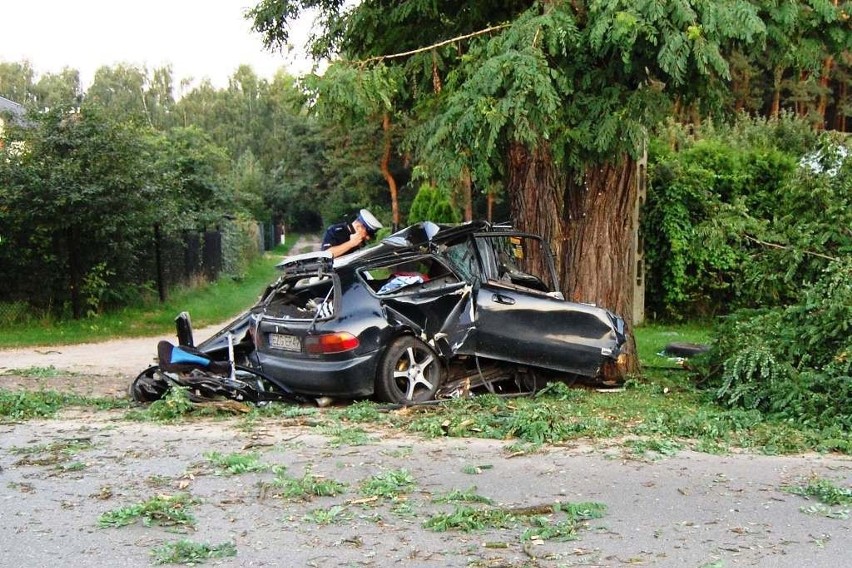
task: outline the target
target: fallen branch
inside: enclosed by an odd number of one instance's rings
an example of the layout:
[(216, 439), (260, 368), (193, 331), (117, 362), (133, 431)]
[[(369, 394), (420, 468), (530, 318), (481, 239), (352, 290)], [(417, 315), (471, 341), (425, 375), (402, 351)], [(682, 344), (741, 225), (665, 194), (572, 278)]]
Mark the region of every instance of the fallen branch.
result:
[(518, 507), (504, 509), (505, 511), (514, 515), (521, 516), (547, 515), (554, 513), (554, 504), (540, 504), (542, 505), (537, 505)]
[(222, 401), (204, 401), (195, 403), (196, 406), (206, 408), (212, 408), (221, 411), (231, 412), (237, 414), (245, 414), (251, 412), (251, 407), (241, 402), (230, 400), (226, 400)]
[[(745, 236), (746, 239), (757, 244), (767, 247), (785, 250), (796, 250), (791, 247), (765, 241), (746, 235)], [(801, 249), (802, 253), (826, 259), (832, 261), (839, 261), (839, 258), (833, 257), (820, 253), (803, 249)]]
[(502, 24), (456, 37), (423, 47), (404, 52), (386, 55), (376, 56), (363, 60), (352, 62), (359, 65), (363, 65), (374, 62), (405, 57), (432, 50), (459, 41), (490, 33), (496, 31), (507, 28), (511, 24)]

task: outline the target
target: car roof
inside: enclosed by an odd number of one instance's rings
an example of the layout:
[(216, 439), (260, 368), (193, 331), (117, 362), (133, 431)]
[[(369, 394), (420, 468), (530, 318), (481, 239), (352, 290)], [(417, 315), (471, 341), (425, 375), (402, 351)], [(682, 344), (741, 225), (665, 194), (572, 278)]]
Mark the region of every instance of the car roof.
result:
[(333, 257), (331, 253), (327, 251), (317, 251), (284, 257), (275, 267), (289, 275), (312, 275), (330, 271), (333, 263)]
[(317, 251), (286, 257), (275, 266), (289, 275), (314, 275), (336, 269), (357, 268), (368, 262), (409, 251), (427, 250), (430, 243), (434, 245), (446, 244), (466, 237), (475, 233), (493, 230), (489, 222), (478, 220), (455, 225), (422, 222), (411, 225), (385, 238), (375, 246), (363, 248), (352, 253), (336, 258), (326, 251)]
[(449, 245), (473, 236), (528, 235), (527, 233), (515, 231), (512, 227), (504, 224), (494, 225), (481, 219), (459, 224), (439, 224), (427, 221), (411, 225), (392, 234), (373, 246), (363, 248), (335, 259), (328, 251), (316, 251), (286, 257), (275, 266), (287, 276), (299, 277), (318, 276), (341, 270), (346, 271), (359, 269), (366, 264), (407, 255), (428, 253), (432, 246)]

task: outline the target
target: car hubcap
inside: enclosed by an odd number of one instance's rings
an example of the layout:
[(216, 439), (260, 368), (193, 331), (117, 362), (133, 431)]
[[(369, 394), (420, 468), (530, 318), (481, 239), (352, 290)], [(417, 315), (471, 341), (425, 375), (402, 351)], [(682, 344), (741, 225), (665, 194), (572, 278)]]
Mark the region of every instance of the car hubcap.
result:
[(433, 361), (433, 356), (424, 352), (420, 361), (417, 360), (417, 354), (412, 347), (408, 347), (406, 354), (401, 357), (398, 366), (398, 370), (393, 374), (398, 384), (405, 385), (405, 397), (408, 400), (413, 400), (418, 387), (430, 391), (434, 388), (432, 384), (426, 376)]

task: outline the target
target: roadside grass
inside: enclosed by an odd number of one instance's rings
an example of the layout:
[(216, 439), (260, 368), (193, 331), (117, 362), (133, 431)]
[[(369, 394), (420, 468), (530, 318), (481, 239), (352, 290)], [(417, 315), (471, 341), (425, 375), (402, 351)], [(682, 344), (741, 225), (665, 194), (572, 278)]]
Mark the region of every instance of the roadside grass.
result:
[[(623, 389), (601, 391), (555, 383), (534, 396), (510, 398), (487, 395), (449, 400), (433, 405), (393, 410), (372, 402), (359, 402), (347, 407), (328, 409), (289, 405), (254, 406), (239, 422), (247, 432), (270, 419), (313, 428), (317, 433), (328, 437), (330, 447), (355, 446), (373, 442), (370, 435), (360, 427), (368, 423), (375, 428), (388, 428), (432, 438), (449, 437), (470, 437), (507, 440), (505, 451), (509, 456), (535, 453), (547, 445), (583, 441), (604, 446), (619, 444), (628, 458), (661, 459), (682, 449), (721, 454), (740, 448), (771, 455), (813, 451), (852, 454), (852, 434), (838, 428), (818, 430), (801, 424), (769, 419), (756, 410), (722, 408), (706, 394), (695, 389), (686, 371), (658, 370), (638, 380), (630, 380)], [(131, 409), (124, 415), (127, 420), (170, 422), (212, 418), (233, 418), (232, 410), (196, 405), (190, 401), (184, 389), (172, 389), (166, 397), (140, 409), (124, 399), (94, 399), (48, 391), (0, 391), (0, 422), (53, 418), (60, 409), (73, 406), (95, 407), (103, 409)], [(484, 466), (470, 463), (464, 473), (477, 474)]]
[(782, 489), (789, 493), (800, 496), (807, 500), (815, 500), (815, 504), (800, 507), (800, 511), (806, 514), (820, 516), (840, 520), (848, 520), (850, 516), (850, 506), (852, 506), (852, 487), (845, 487), (839, 486), (830, 480), (818, 477), (812, 477), (802, 484), (786, 486)]
[[(438, 404), (394, 410), (365, 400), (325, 409), (287, 404), (272, 404), (251, 408), (239, 424), (248, 432), (266, 420), (283, 420), (312, 428), (329, 438), (330, 447), (363, 445), (373, 441), (362, 427), (391, 428), (430, 437), (474, 437), (507, 440), (506, 451), (510, 456), (539, 452), (543, 446), (582, 440), (604, 446), (618, 443), (630, 459), (659, 459), (683, 449), (722, 454), (738, 448), (769, 454), (784, 454), (811, 451), (852, 454), (852, 434), (839, 428), (815, 429), (808, 425), (770, 419), (756, 410), (720, 407), (711, 394), (697, 389), (681, 361), (660, 354), (670, 342), (708, 343), (711, 333), (710, 324), (642, 325), (636, 329), (637, 348), (643, 366), (642, 375), (628, 380), (623, 389), (600, 390), (554, 383), (532, 397), (502, 398), (490, 395), (444, 401)], [(130, 408), (126, 419), (166, 422), (214, 417), (233, 418), (232, 410), (193, 404), (183, 389), (172, 389), (164, 398), (141, 409), (124, 399), (94, 399), (48, 391), (14, 392), (0, 389), (0, 422), (52, 417), (64, 406), (85, 406), (109, 409)], [(33, 377), (50, 376), (56, 371), (47, 367), (24, 370)], [(199, 304), (209, 303), (211, 298), (199, 293)], [(475, 464), (470, 465), (470, 474), (478, 473)], [(173, 313), (164, 318), (170, 327)], [(258, 282), (270, 280), (267, 272)]]
[(13, 376), (32, 378), (54, 378), (60, 376), (72, 376), (75, 374), (69, 372), (61, 371), (52, 366), (42, 367), (35, 366), (18, 369), (9, 369), (0, 374), (0, 376), (6, 375), (8, 376), (15, 375)]
[(23, 321), (9, 322), (0, 322), (0, 348), (11, 348), (31, 346), (85, 343), (103, 341), (119, 337), (143, 337), (172, 332), (174, 328), (174, 318), (182, 311), (190, 312), (194, 327), (217, 324), (237, 315), (253, 304), (263, 290), (275, 277), (275, 266), (296, 241), (296, 237), (268, 252), (249, 266), (244, 277), (238, 280), (226, 277), (210, 283), (204, 283), (191, 287), (181, 287), (171, 291), (167, 300), (161, 304), (154, 294), (141, 305), (133, 306), (89, 318), (61, 320), (45, 315), (34, 315)]
[(152, 552), (153, 559), (156, 564), (169, 564), (196, 565), (205, 563), (208, 559), (216, 559), (237, 556), (237, 549), (235, 543), (229, 542), (213, 545), (206, 543), (197, 543), (187, 539), (183, 539), (178, 541), (167, 543), (155, 548)]
[(0, 388), (0, 423), (4, 422), (51, 418), (61, 409), (78, 406), (103, 410), (128, 408), (132, 405), (129, 400), (112, 398), (96, 398), (45, 390), (39, 391), (23, 391), (9, 390)]
[(712, 333), (712, 321), (666, 325), (651, 323), (642, 324), (635, 329), (637, 352), (644, 369), (649, 369), (682, 367), (681, 362), (676, 358), (663, 355), (664, 348), (670, 343), (684, 343), (709, 344)]
[(678, 375), (669, 375), (659, 381), (653, 377), (631, 382), (623, 390), (600, 392), (593, 389), (570, 388), (560, 383), (551, 385), (545, 392), (532, 397), (502, 398), (490, 395), (451, 400), (439, 405), (421, 408), (416, 412), (388, 414), (393, 427), (432, 437), (473, 437), (512, 440), (512, 454), (535, 452), (542, 445), (584, 440), (605, 445), (615, 440), (620, 444), (665, 456), (679, 447), (710, 453), (725, 453), (735, 448), (743, 448), (767, 454), (784, 454), (809, 451), (852, 453), (852, 436), (849, 432), (810, 429), (806, 426), (771, 420), (755, 410), (725, 409), (692, 387), (686, 374), (679, 370)]
[(159, 495), (139, 503), (109, 511), (101, 515), (98, 520), (98, 525), (102, 528), (116, 528), (133, 524), (140, 519), (145, 527), (156, 524), (165, 527), (191, 529), (195, 527), (196, 520), (189, 508), (197, 501), (186, 493), (179, 493), (174, 495)]

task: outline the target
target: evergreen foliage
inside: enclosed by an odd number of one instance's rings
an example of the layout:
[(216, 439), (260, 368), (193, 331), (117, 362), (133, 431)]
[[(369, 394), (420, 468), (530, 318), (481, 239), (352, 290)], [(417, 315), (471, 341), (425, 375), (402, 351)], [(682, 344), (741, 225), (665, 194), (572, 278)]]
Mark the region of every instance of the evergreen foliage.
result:
[(750, 310), (737, 312), (727, 319), (716, 332), (715, 344), (702, 366), (704, 384), (723, 404), (759, 410), (764, 413), (816, 428), (838, 428), (847, 432), (852, 430), (852, 356), (852, 262), (848, 255), (845, 259), (830, 263), (818, 280), (803, 291), (802, 300), (789, 306), (759, 311)]
[(449, 197), (448, 191), (440, 187), (436, 187), (425, 184), (420, 187), (410, 208), (407, 220), (409, 224), (424, 221), (431, 221), (437, 223), (456, 223), (461, 222), (461, 217), (457, 208), (453, 207)]

